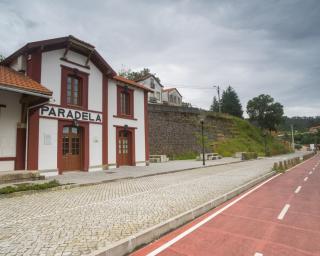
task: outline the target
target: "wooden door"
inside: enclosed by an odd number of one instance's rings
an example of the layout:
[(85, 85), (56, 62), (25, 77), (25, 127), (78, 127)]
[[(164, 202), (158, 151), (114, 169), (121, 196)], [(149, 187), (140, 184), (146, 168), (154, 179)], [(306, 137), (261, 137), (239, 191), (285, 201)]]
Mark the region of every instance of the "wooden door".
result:
[(81, 170), (82, 168), (82, 135), (81, 128), (77, 127), (70, 126), (66, 126), (63, 128), (62, 149), (62, 170), (66, 171), (73, 170)]
[(132, 165), (132, 144), (131, 137), (132, 139), (131, 132), (121, 130), (123, 131), (119, 131), (118, 140), (118, 156), (119, 162), (118, 164), (119, 166), (124, 165)]

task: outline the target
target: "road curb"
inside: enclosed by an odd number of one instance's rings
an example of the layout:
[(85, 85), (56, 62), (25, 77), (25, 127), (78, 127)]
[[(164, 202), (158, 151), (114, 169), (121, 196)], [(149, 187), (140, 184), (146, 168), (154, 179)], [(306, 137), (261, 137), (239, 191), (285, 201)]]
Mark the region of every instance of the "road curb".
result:
[(191, 221), (216, 207), (240, 194), (245, 191), (267, 179), (276, 174), (276, 172), (272, 171), (246, 183), (243, 185), (221, 196), (188, 211), (177, 216), (152, 227), (144, 230), (134, 235), (116, 242), (109, 246), (100, 249), (96, 251), (88, 255), (90, 256), (117, 256), (126, 255), (132, 252), (136, 249), (155, 240), (159, 238), (163, 235)]

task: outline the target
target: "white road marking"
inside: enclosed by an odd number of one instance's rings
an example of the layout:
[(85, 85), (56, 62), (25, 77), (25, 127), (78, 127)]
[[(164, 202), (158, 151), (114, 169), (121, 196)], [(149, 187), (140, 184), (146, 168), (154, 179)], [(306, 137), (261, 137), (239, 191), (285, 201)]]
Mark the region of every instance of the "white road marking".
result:
[(171, 246), (200, 227), (214, 218), (244, 198), (250, 194), (270, 181), (282, 174), (277, 174), (259, 185), (251, 190), (247, 192), (235, 200), (225, 206), (212, 214), (200, 222), (193, 226), (188, 229), (182, 233), (166, 243), (156, 249), (148, 254), (146, 255), (149, 256), (154, 256), (160, 253)]
[(310, 171), (309, 174), (310, 176), (312, 173), (312, 171)]
[(304, 179), (305, 183), (308, 179), (308, 177), (305, 177)]
[(287, 212), (290, 207), (289, 203), (288, 205), (287, 203), (283, 208), (279, 215), (278, 214), (278, 219), (280, 220), (284, 220), (283, 219)]
[(263, 254), (258, 252), (257, 252), (253, 255), (256, 256), (263, 256)]
[(296, 194), (300, 192), (301, 188), (301, 186), (298, 186), (295, 191)]

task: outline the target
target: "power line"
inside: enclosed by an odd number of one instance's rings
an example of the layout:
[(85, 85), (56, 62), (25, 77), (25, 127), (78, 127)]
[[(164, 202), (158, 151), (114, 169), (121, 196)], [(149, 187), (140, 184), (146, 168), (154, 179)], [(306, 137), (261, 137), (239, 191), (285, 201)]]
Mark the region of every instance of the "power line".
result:
[(169, 84), (165, 84), (166, 87), (171, 87), (180, 88), (195, 89), (215, 89), (212, 87), (207, 87), (201, 86), (201, 87), (193, 85), (189, 86), (183, 85), (177, 85)]

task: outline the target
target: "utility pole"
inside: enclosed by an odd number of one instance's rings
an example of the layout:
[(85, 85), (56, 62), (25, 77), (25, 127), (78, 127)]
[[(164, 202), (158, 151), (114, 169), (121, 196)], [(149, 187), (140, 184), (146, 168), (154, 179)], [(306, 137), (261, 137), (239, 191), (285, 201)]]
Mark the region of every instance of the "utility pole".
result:
[(291, 123), (291, 130), (292, 144), (292, 149), (295, 150), (295, 146), (294, 137), (293, 125)]
[(204, 137), (204, 119), (201, 119), (200, 124), (201, 122), (201, 129), (202, 145), (202, 156), (203, 166), (205, 166), (205, 152)]
[(213, 87), (217, 89), (218, 97), (219, 111), (220, 114), (221, 112), (221, 106), (220, 91), (220, 86), (218, 86), (214, 85)]

